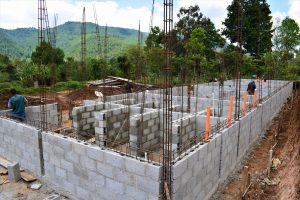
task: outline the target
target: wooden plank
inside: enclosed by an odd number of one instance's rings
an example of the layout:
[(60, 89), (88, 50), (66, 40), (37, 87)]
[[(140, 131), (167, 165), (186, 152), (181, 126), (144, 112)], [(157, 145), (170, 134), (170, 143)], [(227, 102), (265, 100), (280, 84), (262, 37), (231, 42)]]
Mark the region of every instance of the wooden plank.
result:
[(37, 180), (37, 178), (36, 178), (25, 171), (23, 171), (22, 173), (21, 171), (21, 176), (23, 180), (27, 182), (31, 182)]
[(0, 166), (0, 175), (7, 175), (8, 173), (7, 169), (3, 168), (5, 167)]
[[(0, 166), (5, 167), (3, 168), (7, 169), (8, 164), (12, 163), (11, 162), (4, 158), (0, 156)], [(20, 171), (24, 171), (24, 168), (20, 167)]]
[(90, 139), (86, 142), (93, 143), (95, 142), (95, 137), (94, 137)]
[(10, 164), (10, 162), (6, 159), (0, 156), (0, 165), (7, 169), (8, 164)]

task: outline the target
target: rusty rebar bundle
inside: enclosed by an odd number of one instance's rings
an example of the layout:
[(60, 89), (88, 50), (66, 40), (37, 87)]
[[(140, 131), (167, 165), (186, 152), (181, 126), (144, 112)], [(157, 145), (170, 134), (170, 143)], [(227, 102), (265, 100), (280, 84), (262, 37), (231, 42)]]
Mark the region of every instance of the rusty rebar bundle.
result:
[(171, 38), (173, 26), (173, 0), (164, 0), (164, 40), (165, 38), (164, 47), (164, 62), (163, 71), (164, 75), (163, 86), (163, 175), (162, 179), (163, 191), (163, 198), (168, 199), (172, 198), (172, 186), (171, 188), (172, 182), (172, 131), (171, 133), (172, 127), (171, 128), (172, 118), (172, 89), (171, 58), (172, 54), (171, 51), (172, 43)]

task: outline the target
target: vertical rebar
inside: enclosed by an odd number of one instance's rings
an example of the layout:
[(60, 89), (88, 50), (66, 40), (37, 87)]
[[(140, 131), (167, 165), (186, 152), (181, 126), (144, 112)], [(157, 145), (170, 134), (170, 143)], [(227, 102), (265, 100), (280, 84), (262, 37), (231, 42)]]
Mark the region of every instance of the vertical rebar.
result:
[[(45, 76), (46, 67), (43, 63), (41, 58), (40, 61), (39, 69), (40, 73), (39, 79), (40, 91), (40, 127), (42, 131), (47, 131), (47, 122), (46, 103), (46, 92), (45, 83), (46, 85)], [(38, 42), (41, 49), (43, 56), (43, 45), (45, 41), (45, 16), (46, 18), (45, 11), (45, 0), (39, 0), (38, 3)]]
[(238, 30), (237, 37), (238, 45), (236, 49), (237, 54), (235, 64), (235, 73), (236, 71), (235, 78), (235, 87), (236, 91), (235, 98), (235, 120), (239, 121), (240, 117), (240, 101), (241, 83), (241, 75), (240, 70), (242, 63), (242, 15), (242, 4), (241, 0), (239, 1), (238, 12)]
[(85, 81), (87, 77), (86, 76), (86, 17), (85, 8), (84, 6), (83, 11), (81, 27), (81, 71), (81, 76), (80, 74), (81, 81)]
[(108, 28), (106, 23), (105, 29), (104, 44), (104, 58), (107, 63), (108, 61)]
[(97, 49), (98, 58), (101, 58), (102, 54), (101, 56), (102, 53), (100, 35), (100, 26), (99, 28), (97, 13), (95, 5), (93, 5), (94, 15), (95, 24), (96, 32)]
[(164, 87), (163, 96), (163, 177), (162, 181), (163, 189), (163, 198), (166, 199), (172, 198), (172, 186), (171, 188), (172, 180), (172, 135), (171, 131), (172, 115), (172, 83), (171, 68), (172, 70), (171, 63), (171, 43), (172, 45), (171, 37), (173, 26), (173, 0), (164, 0), (164, 35), (165, 39), (164, 46), (164, 66), (163, 70), (164, 76), (164, 82), (163, 89)]

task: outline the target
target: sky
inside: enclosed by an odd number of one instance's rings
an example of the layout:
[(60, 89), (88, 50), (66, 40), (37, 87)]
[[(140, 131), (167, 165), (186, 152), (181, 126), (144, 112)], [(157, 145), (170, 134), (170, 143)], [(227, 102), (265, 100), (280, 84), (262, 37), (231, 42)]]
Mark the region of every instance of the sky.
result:
[[(148, 33), (152, 4), (152, 0), (46, 0), (47, 4), (50, 26), (53, 26), (53, 17), (56, 12), (58, 15), (58, 25), (62, 24), (68, 21), (82, 21), (82, 10), (85, 5), (86, 9), (86, 20), (89, 22), (94, 22), (93, 6), (95, 6), (97, 11), (98, 21), (100, 25), (105, 25), (119, 27), (138, 29), (139, 19), (141, 22), (141, 30)], [(0, 0), (0, 28), (11, 29), (27, 27), (33, 27), (37, 28), (37, 0)], [(180, 7), (186, 7), (197, 4), (200, 8), (202, 13), (213, 21), (218, 29), (222, 28), (222, 22), (226, 18), (227, 12), (226, 8), (230, 4), (232, 0), (174, 0), (174, 20), (177, 21), (177, 14)], [(300, 0), (266, 0), (270, 5), (274, 21), (278, 18), (282, 19), (287, 16), (295, 19), (300, 26)], [(153, 24), (162, 27), (163, 23), (163, 0), (155, 0), (155, 11)]]

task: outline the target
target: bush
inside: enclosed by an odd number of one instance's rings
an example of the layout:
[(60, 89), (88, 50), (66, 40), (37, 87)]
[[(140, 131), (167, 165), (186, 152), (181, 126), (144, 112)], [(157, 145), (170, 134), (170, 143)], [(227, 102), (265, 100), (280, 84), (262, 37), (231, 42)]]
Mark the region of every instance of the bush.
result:
[(56, 92), (60, 91), (69, 90), (74, 90), (82, 88), (82, 84), (80, 82), (76, 81), (69, 81), (67, 82), (59, 82), (52, 86), (51, 89), (52, 90)]
[(4, 83), (0, 83), (0, 89), (8, 89), (12, 88), (11, 84), (7, 82), (2, 82)]

